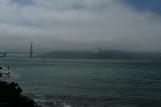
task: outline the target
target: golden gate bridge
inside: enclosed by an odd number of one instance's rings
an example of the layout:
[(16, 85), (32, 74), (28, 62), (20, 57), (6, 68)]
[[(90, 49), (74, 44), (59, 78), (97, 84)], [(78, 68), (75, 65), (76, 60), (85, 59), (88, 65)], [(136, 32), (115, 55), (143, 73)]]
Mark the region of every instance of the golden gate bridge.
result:
[(0, 58), (6, 58), (10, 55), (27, 55), (30, 57), (28, 58), (33, 58), (34, 55), (46, 55), (44, 54), (48, 52), (38, 52), (34, 51), (33, 53), (33, 43), (32, 42), (30, 43), (30, 47), (29, 51), (8, 51), (0, 52)]

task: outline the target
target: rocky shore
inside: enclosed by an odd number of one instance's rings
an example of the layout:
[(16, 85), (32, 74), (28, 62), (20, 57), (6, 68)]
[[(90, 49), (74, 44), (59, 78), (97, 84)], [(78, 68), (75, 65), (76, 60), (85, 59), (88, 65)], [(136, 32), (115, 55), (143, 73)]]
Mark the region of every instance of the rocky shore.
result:
[(22, 90), (17, 83), (11, 82), (13, 83), (4, 82), (6, 81), (0, 81), (0, 107), (41, 107), (37, 105), (34, 101), (34, 100), (24, 95), (22, 95)]

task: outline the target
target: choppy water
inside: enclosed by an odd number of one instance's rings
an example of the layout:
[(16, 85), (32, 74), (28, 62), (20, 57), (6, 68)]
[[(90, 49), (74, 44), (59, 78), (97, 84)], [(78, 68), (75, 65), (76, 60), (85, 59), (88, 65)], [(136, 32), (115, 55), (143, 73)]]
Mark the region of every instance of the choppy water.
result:
[(41, 59), (26, 59), (18, 58), (20, 59), (12, 58), (7, 59), (0, 59), (0, 65), (7, 65), (11, 67), (12, 76), (6, 80), (18, 82), (23, 89), (24, 89), (24, 93), (30, 96), (36, 100), (39, 104), (46, 105), (43, 107), (161, 107), (161, 60), (114, 60), (98, 60), (90, 59), (92, 60), (84, 59), (47, 59), (45, 62)]

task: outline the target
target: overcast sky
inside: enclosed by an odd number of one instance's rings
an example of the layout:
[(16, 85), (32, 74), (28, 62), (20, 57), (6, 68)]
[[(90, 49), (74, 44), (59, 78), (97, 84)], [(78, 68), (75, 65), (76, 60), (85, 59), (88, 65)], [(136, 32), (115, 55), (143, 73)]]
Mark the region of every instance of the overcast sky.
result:
[(103, 49), (110, 49), (134, 51), (161, 51), (161, 0), (0, 0), (0, 50), (18, 50), (23, 51), (28, 50), (31, 40), (34, 44), (35, 50), (39, 51), (42, 50), (63, 50), (61, 49), (70, 50), (95, 50), (100, 47)]

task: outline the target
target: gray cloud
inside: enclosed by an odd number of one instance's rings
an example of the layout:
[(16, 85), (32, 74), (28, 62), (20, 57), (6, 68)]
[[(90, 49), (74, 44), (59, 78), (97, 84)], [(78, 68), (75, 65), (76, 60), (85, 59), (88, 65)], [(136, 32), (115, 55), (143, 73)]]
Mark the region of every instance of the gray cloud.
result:
[(18, 49), (25, 50), (29, 48), (27, 46), (31, 40), (34, 42), (37, 50), (54, 49), (88, 49), (93, 50), (99, 47), (106, 49), (115, 49), (135, 51), (161, 51), (160, 47), (161, 33), (161, 17), (158, 15), (147, 11), (143, 12), (139, 12), (134, 8), (129, 6), (123, 5), (120, 0), (32, 0), (32, 2), (26, 4), (26, 5), (14, 0), (0, 0), (0, 50), (9, 49)]

